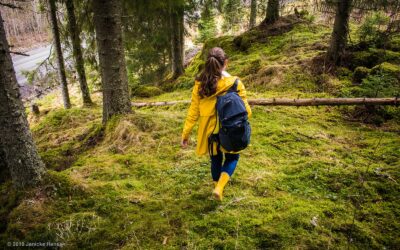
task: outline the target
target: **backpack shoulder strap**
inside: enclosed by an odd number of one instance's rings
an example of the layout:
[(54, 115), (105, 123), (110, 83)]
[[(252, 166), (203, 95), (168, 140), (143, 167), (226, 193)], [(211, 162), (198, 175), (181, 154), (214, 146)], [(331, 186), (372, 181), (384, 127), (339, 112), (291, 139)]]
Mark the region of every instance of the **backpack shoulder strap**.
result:
[(227, 92), (229, 93), (230, 92), (238, 92), (237, 89), (239, 80), (237, 77), (234, 83)]

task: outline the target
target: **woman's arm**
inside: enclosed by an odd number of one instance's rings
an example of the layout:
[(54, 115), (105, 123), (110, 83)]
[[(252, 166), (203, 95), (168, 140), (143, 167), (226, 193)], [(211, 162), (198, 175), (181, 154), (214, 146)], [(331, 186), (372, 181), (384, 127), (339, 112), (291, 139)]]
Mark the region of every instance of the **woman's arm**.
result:
[(189, 138), (190, 132), (191, 132), (199, 117), (199, 103), (200, 99), (198, 91), (199, 91), (199, 84), (196, 83), (193, 89), (192, 94), (191, 103), (188, 112), (184, 127), (182, 134), (182, 140), (186, 140)]
[(239, 80), (238, 87), (237, 86), (238, 94), (242, 99), (245, 105), (246, 109), (248, 113), (248, 117), (251, 117), (252, 113), (252, 111), (250, 105), (249, 105), (247, 100), (246, 91), (244, 85), (241, 80)]

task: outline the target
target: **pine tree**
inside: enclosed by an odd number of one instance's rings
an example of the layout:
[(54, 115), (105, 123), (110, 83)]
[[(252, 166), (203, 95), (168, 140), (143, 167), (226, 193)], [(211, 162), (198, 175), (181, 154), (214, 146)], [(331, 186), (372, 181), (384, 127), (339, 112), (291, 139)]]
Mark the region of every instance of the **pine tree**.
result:
[(257, 13), (257, 0), (251, 0), (251, 4), (250, 17), (249, 25), (250, 29), (255, 27), (256, 23)]
[(169, 29), (171, 33), (170, 37), (171, 41), (172, 71), (174, 79), (178, 77), (184, 73), (184, 2), (177, 0), (169, 0), (169, 19), (170, 29)]
[(340, 0), (342, 1), (337, 1), (336, 6), (335, 19), (334, 26), (328, 51), (328, 59), (335, 64), (338, 64), (340, 61), (340, 59), (344, 53), (347, 43), (348, 36), (349, 32), (349, 21), (350, 15), (352, 8), (352, 0)]
[(244, 12), (243, 4), (241, 0), (226, 0), (223, 13), (224, 21), (222, 28), (222, 30), (227, 31), (231, 31), (234, 33), (238, 31), (239, 31), (239, 25), (243, 22)]
[(0, 162), (0, 174), (11, 174), (14, 185), (18, 187), (27, 187), (38, 183), (45, 169), (43, 164), (39, 156), (30, 131), (23, 104), (20, 98), (19, 90), (10, 54), (2, 17), (0, 12)]
[(62, 51), (60, 35), (57, 18), (57, 12), (56, 1), (54, 0), (48, 0), (49, 13), (52, 29), (53, 41), (56, 53), (58, 69), (59, 78), (61, 83), (61, 87), (64, 106), (67, 109), (71, 108), (71, 106), (68, 89), (68, 84), (67, 84), (65, 68), (64, 59)]
[(82, 94), (83, 104), (87, 106), (93, 104), (90, 96), (89, 89), (87, 83), (82, 52), (81, 46), (80, 31), (76, 22), (75, 9), (73, 0), (65, 0), (68, 19), (68, 24), (69, 32), (72, 44), (74, 61), (75, 61), (75, 67), (77, 72), (80, 85), (81, 92)]
[(349, 33), (349, 21), (352, 10), (355, 9), (361, 10), (363, 12), (373, 11), (384, 10), (388, 13), (391, 12), (394, 14), (398, 13), (400, 6), (399, 1), (395, 0), (335, 0), (337, 1), (329, 0), (324, 0), (321, 5), (322, 11), (326, 12), (335, 11), (335, 20), (329, 48), (327, 54), (327, 58), (332, 64), (337, 65), (341, 64), (342, 59), (347, 45)]
[(215, 15), (212, 0), (207, 0), (204, 4), (201, 14), (201, 17), (198, 24), (199, 32), (198, 42), (200, 42), (204, 43), (207, 39), (214, 38), (217, 32), (217, 29), (215, 21)]
[(94, 20), (99, 59), (100, 70), (102, 81), (103, 103), (103, 123), (107, 122), (111, 117), (117, 114), (131, 113), (131, 106), (129, 92), (123, 40), (121, 22), (121, 14), (122, 8), (120, 0), (94, 0), (93, 4)]
[(267, 24), (272, 24), (276, 22), (278, 20), (279, 16), (279, 9), (280, 7), (279, 0), (268, 0), (267, 8), (266, 13), (266, 17), (263, 22)]

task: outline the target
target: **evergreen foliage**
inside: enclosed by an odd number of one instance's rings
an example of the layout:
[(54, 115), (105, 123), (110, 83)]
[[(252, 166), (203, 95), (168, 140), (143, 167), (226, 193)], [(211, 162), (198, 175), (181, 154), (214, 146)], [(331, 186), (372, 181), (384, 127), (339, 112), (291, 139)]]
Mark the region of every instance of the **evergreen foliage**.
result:
[(224, 21), (222, 26), (222, 30), (225, 32), (229, 32), (229, 33), (233, 34), (237, 33), (240, 29), (241, 25), (243, 25), (245, 19), (243, 1), (241, 0), (226, 0), (224, 6), (223, 11), (223, 15)]
[(215, 18), (216, 17), (214, 5), (212, 0), (206, 0), (202, 9), (201, 13), (201, 17), (198, 23), (199, 35), (197, 41), (203, 43), (207, 40), (215, 37), (217, 33), (217, 28)]

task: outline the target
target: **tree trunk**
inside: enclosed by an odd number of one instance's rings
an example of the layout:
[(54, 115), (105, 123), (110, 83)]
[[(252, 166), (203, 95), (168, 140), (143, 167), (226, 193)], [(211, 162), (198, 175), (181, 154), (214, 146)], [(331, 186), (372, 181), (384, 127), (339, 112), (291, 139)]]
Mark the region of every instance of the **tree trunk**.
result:
[(250, 20), (249, 25), (250, 29), (254, 28), (256, 24), (257, 10), (257, 0), (251, 0), (251, 5)]
[(217, 9), (219, 13), (222, 13), (223, 11), (223, 9), (225, 1), (223, 0), (218, 0), (217, 3)]
[(172, 68), (173, 74), (173, 78), (177, 78), (184, 73), (183, 58), (183, 47), (184, 40), (183, 42), (184, 36), (183, 25), (183, 12), (180, 11), (170, 6), (170, 13), (169, 17), (170, 21), (171, 39)]
[(99, 63), (102, 81), (103, 101), (103, 123), (107, 122), (113, 115), (129, 113), (131, 112), (131, 107), (128, 84), (123, 42), (121, 22), (121, 14), (122, 8), (120, 0), (93, 0), (94, 22), (99, 58)]
[(330, 45), (327, 56), (329, 61), (336, 65), (340, 64), (341, 58), (344, 54), (347, 43), (348, 36), (349, 30), (349, 20), (352, 8), (352, 0), (341, 0), (337, 1), (336, 8), (336, 14), (335, 18), (334, 27), (331, 38)]
[(268, 0), (267, 10), (266, 13), (266, 17), (264, 21), (264, 23), (269, 24), (271, 24), (275, 23), (276, 19), (277, 21), (279, 17), (279, 0)]
[(181, 55), (182, 59), (182, 63), (184, 66), (185, 58), (185, 33), (184, 18), (184, 14), (183, 12), (180, 16), (180, 20), (179, 24), (180, 30), (180, 38), (179, 36), (180, 43)]
[[(4, 147), (0, 143), (0, 185), (5, 182), (11, 179), (11, 178), (8, 166), (7, 167), (5, 151)], [(1, 140), (0, 142), (1, 143)]]
[(1, 172), (8, 172), (2, 170), (6, 165), (12, 178), (14, 185), (18, 187), (24, 187), (34, 185), (39, 181), (44, 170), (44, 165), (40, 159), (30, 131), (23, 104), (20, 98), (19, 88), (17, 82), (9, 50), (9, 46), (7, 41), (2, 18), (0, 13), (0, 146)]
[(73, 0), (66, 0), (66, 6), (68, 18), (69, 27), (69, 31), (71, 38), (73, 50), (73, 56), (75, 61), (75, 65), (79, 79), (80, 87), (82, 94), (83, 102), (84, 106), (88, 106), (92, 104), (92, 101), (90, 95), (85, 73), (84, 62), (82, 54), (81, 45), (81, 41), (79, 36), (80, 32), (76, 22), (75, 9), (74, 5)]
[(66, 77), (64, 61), (61, 45), (61, 43), (59, 29), (58, 25), (56, 12), (57, 12), (55, 0), (49, 0), (49, 12), (50, 20), (52, 28), (53, 40), (57, 58), (58, 70), (58, 72), (60, 80), (64, 106), (67, 109), (71, 108), (71, 105), (69, 97), (68, 88)]
[[(315, 98), (297, 99), (281, 98), (259, 99), (252, 99), (248, 100), (249, 105), (262, 106), (321, 106), (330, 106), (353, 105), (389, 105), (396, 106), (400, 104), (400, 98), (393, 97), (391, 98)], [(182, 101), (147, 102), (139, 103), (132, 103), (132, 106), (137, 107), (160, 106), (165, 106), (179, 104), (190, 104), (191, 100), (184, 100)]]

